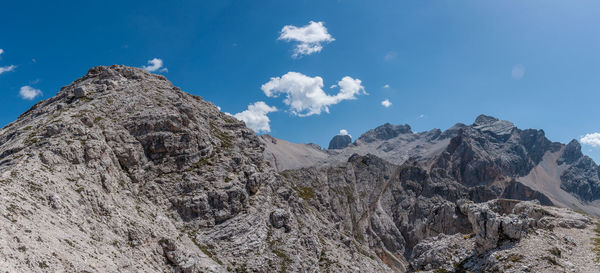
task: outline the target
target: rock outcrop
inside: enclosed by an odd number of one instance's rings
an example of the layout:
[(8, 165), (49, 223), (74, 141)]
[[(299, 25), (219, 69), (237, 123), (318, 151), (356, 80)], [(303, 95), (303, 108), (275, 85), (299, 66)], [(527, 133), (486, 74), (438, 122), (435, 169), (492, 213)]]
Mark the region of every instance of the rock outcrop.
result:
[(352, 142), (352, 140), (350, 136), (348, 135), (337, 135), (333, 137), (329, 143), (328, 149), (342, 149), (348, 147)]
[(501, 199), (478, 204), (460, 199), (458, 203), (462, 212), (467, 214), (473, 228), (473, 233), (464, 236), (454, 235), (440, 235), (424, 240), (414, 248), (411, 264), (414, 270), (429, 270), (436, 272), (552, 272), (564, 270), (571, 272), (595, 272), (600, 269), (600, 265), (593, 261), (597, 254), (590, 250), (592, 239), (599, 235), (590, 217), (559, 208), (542, 206), (535, 202), (523, 202)]

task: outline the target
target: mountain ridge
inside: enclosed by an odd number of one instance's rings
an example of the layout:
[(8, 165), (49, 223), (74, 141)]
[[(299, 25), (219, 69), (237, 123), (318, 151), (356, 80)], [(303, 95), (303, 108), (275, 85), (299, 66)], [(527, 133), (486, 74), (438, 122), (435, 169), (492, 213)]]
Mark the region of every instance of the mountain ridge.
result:
[[(577, 142), (560, 147), (545, 139), (543, 131), (517, 129), (501, 121), (484, 117), (475, 125), (457, 125), (449, 129), (414, 133), (406, 126), (385, 125), (345, 148), (328, 151), (311, 144), (295, 144), (266, 135), (258, 136), (240, 121), (219, 111), (213, 104), (174, 87), (164, 76), (150, 74), (142, 69), (115, 65), (94, 67), (85, 76), (62, 88), (56, 96), (37, 104), (0, 131), (0, 235), (0, 267), (11, 272), (409, 272), (428, 270), (458, 270), (457, 265), (474, 272), (498, 269), (516, 263), (537, 272), (551, 272), (568, 263), (577, 270), (587, 272), (599, 270), (591, 250), (584, 255), (570, 255), (588, 250), (596, 218), (566, 209), (539, 205), (552, 203), (568, 207), (576, 196), (596, 198), (594, 183), (588, 183), (597, 168), (578, 152)], [(527, 251), (532, 244), (551, 249), (556, 237), (576, 244), (555, 246), (565, 255), (555, 258), (557, 265), (547, 265), (541, 253)], [(522, 254), (521, 262), (491, 258), (500, 255)], [(548, 177), (554, 184), (538, 183), (541, 176)], [(566, 189), (561, 189), (563, 174)], [(460, 252), (451, 251), (461, 245)]]

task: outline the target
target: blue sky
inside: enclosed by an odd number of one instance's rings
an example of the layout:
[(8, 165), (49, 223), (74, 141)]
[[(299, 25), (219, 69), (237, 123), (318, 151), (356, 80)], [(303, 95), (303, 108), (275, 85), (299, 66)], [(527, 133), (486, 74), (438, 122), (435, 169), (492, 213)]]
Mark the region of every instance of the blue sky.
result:
[[(583, 151), (600, 163), (600, 133), (600, 106), (600, 1), (569, 1), (461, 1), (281, 1), (268, 1), (146, 1), (137, 3), (120, 1), (6, 1), (0, 10), (0, 69), (11, 70), (0, 73), (0, 125), (8, 124), (38, 101), (51, 97), (63, 86), (82, 76), (93, 66), (117, 64), (142, 67), (151, 59), (160, 58), (168, 71), (160, 72), (185, 91), (201, 96), (233, 114), (248, 110), (248, 105), (262, 101), (268, 113), (270, 134), (293, 142), (311, 142), (326, 146), (330, 138), (343, 128), (355, 136), (386, 122), (411, 125), (416, 132), (436, 128), (446, 129), (457, 122), (472, 123), (476, 116), (483, 113), (512, 121), (521, 128), (543, 129), (551, 140), (565, 142), (588, 135)], [(303, 42), (281, 38), (284, 26), (306, 27), (311, 21), (322, 22), (329, 39), (305, 43), (308, 48), (323, 47), (319, 52), (293, 57), (295, 47)], [(297, 90), (297, 82), (313, 91), (323, 90), (318, 100), (306, 101), (306, 89)], [(283, 102), (287, 95), (298, 97), (287, 102), (299, 102), (295, 108)], [(329, 88), (344, 79), (347, 86)], [(386, 99), (392, 103), (388, 108), (380, 104)], [(262, 86), (271, 82), (270, 89)]]

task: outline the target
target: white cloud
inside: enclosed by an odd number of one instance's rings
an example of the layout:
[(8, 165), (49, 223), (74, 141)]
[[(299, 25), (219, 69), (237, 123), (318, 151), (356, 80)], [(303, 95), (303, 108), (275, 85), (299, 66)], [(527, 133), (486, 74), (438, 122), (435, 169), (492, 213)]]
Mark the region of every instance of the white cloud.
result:
[(256, 132), (270, 132), (270, 120), (267, 115), (268, 113), (277, 111), (277, 108), (269, 106), (263, 101), (259, 101), (248, 106), (248, 109), (234, 115), (234, 117), (245, 122), (246, 126), (250, 128)]
[(351, 137), (352, 137), (348, 132), (346, 129), (342, 129), (339, 131), (339, 135), (347, 135)]
[(38, 89), (36, 89), (30, 86), (24, 86), (20, 88), (19, 94), (21, 98), (28, 100), (32, 100), (37, 97), (42, 95), (42, 91)]
[(384, 57), (385, 62), (386, 61), (390, 61), (396, 58), (397, 57), (397, 53), (393, 51), (391, 51), (387, 53), (386, 54)]
[(0, 67), (0, 74), (4, 74), (3, 73), (12, 71), (17, 67), (14, 65), (9, 65), (11, 66)]
[(322, 51), (322, 43), (331, 42), (335, 40), (328, 32), (323, 22), (318, 22), (310, 21), (308, 25), (301, 27), (291, 25), (287, 25), (282, 28), (280, 35), (278, 39), (281, 40), (298, 42), (294, 50), (292, 57), (296, 58), (302, 55), (308, 55)]
[(388, 100), (390, 99), (385, 99), (385, 100), (381, 102), (381, 105), (387, 108), (388, 108), (393, 104)]
[(383, 87), (383, 88), (388, 89), (390, 88), (390, 85), (389, 84), (385, 84)]
[(420, 114), (418, 118), (421, 119), (426, 117), (424, 116), (426, 115), (422, 114), (421, 115)]
[(168, 69), (165, 67), (163, 67), (163, 60), (158, 58), (154, 58), (146, 62), (150, 65), (146, 66), (142, 66), (143, 69), (148, 71), (151, 72), (157, 72), (155, 71), (162, 72), (168, 72)]
[(525, 68), (523, 65), (519, 64), (515, 65), (514, 65), (512, 69), (511, 75), (513, 79), (517, 80), (522, 79), (525, 73)]
[(292, 114), (302, 117), (313, 115), (319, 115), (323, 111), (329, 114), (329, 106), (337, 104), (344, 100), (352, 100), (356, 99), (356, 95), (367, 94), (361, 84), (361, 80), (352, 78), (348, 76), (342, 78), (337, 84), (340, 89), (337, 95), (329, 95), (324, 92), (323, 87), (323, 80), (320, 76), (310, 77), (297, 72), (289, 72), (282, 76), (272, 78), (260, 87), (267, 97), (276, 97), (281, 94), (285, 94), (284, 103), (290, 107)]
[(585, 144), (598, 148), (600, 148), (600, 133), (590, 133), (592, 134), (587, 134), (580, 139), (581, 143)]
[[(3, 73), (12, 71), (17, 67), (14, 65), (10, 65), (8, 66), (0, 67), (0, 74), (4, 74)], [(4, 52), (4, 50), (2, 49), (0, 49), (0, 54), (1, 56)]]

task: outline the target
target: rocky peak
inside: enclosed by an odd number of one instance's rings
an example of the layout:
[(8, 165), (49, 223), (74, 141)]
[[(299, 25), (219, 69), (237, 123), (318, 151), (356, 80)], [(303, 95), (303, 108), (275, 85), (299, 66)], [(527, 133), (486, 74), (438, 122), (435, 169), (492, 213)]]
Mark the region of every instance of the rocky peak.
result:
[(345, 148), (351, 144), (352, 142), (352, 140), (350, 136), (348, 135), (337, 135), (333, 137), (329, 143), (328, 149), (341, 149)]
[(483, 115), (479, 115), (476, 119), (472, 127), (483, 132), (489, 132), (495, 135), (500, 136), (506, 136), (511, 134), (514, 128), (516, 130), (516, 126), (512, 123), (508, 121), (500, 120), (494, 117)]
[(494, 117), (481, 114), (476, 119), (474, 123), (475, 126), (484, 125), (489, 125), (494, 123), (495, 122), (499, 121), (499, 119)]
[[(90, 69), (87, 75), (62, 88), (55, 97), (38, 103), (14, 122), (0, 130), (0, 185), (9, 180), (16, 182), (2, 189), (15, 194), (3, 202), (32, 211), (37, 217), (18, 217), (13, 220), (21, 225), (32, 226), (39, 241), (39, 250), (30, 249), (23, 255), (50, 256), (52, 251), (60, 254), (55, 261), (69, 261), (73, 268), (66, 268), (57, 263), (47, 262), (50, 271), (78, 271), (80, 267), (93, 272), (89, 264), (101, 265), (105, 271), (181, 271), (218, 272), (208, 268), (221, 267), (194, 246), (194, 242), (206, 244), (193, 236), (198, 230), (221, 224), (247, 211), (250, 197), (257, 195), (267, 182), (274, 180), (274, 174), (262, 154), (264, 146), (255, 133), (245, 127), (244, 123), (220, 112), (213, 104), (181, 91), (162, 76), (151, 74), (141, 69), (121, 66), (102, 66)], [(129, 245), (136, 256), (108, 257), (108, 252), (117, 253), (121, 247)], [(76, 243), (57, 245), (61, 238), (55, 234), (56, 229)], [(0, 244), (1, 249), (17, 249), (19, 241)], [(39, 272), (31, 269), (8, 267), (11, 272)], [(164, 263), (162, 254), (155, 249), (163, 244), (164, 255), (171, 263)], [(136, 268), (124, 269), (123, 264), (137, 264)], [(92, 256), (97, 257), (94, 261), (82, 261)], [(0, 222), (1, 231), (9, 228)], [(7, 255), (0, 249), (0, 256)]]
[(372, 130), (370, 130), (365, 133), (358, 138), (358, 140), (363, 142), (368, 143), (378, 140), (386, 140), (394, 138), (401, 134), (408, 134), (412, 133), (410, 126), (406, 124), (404, 125), (394, 125), (387, 123)]
[(561, 164), (571, 164), (583, 157), (583, 153), (581, 151), (581, 146), (577, 140), (573, 139), (566, 145), (563, 152), (561, 156), (556, 163)]

